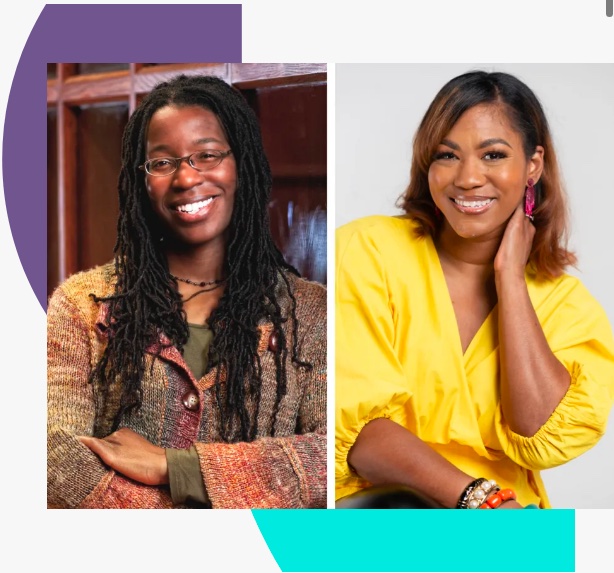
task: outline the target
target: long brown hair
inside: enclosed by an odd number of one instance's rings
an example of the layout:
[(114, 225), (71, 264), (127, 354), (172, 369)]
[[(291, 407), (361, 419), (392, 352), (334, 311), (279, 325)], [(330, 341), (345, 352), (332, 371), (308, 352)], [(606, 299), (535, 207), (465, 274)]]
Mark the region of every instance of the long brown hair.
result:
[(501, 105), (512, 125), (521, 136), (527, 161), (533, 154), (538, 145), (544, 147), (544, 168), (540, 179), (536, 186), (537, 206), (534, 212), (534, 223), (536, 230), (528, 265), (539, 279), (549, 279), (560, 275), (567, 266), (575, 264), (577, 258), (567, 248), (568, 219), (565, 194), (560, 175), (549, 126), (542, 107), (536, 95), (519, 79), (509, 74), (498, 72), (473, 71), (459, 76), (449, 81), (438, 93), (426, 112), (414, 137), (410, 183), (398, 202), (408, 215), (418, 223), (418, 234), (436, 236), (441, 224), (428, 186), (428, 172), (437, 147), (464, 112), (480, 104), (497, 104)]

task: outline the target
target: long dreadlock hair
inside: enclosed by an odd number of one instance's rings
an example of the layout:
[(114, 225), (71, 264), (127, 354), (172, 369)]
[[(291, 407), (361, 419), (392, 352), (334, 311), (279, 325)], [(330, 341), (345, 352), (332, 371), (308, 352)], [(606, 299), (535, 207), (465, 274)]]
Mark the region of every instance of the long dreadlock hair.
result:
[[(223, 127), (236, 162), (237, 185), (226, 250), (227, 283), (224, 293), (208, 321), (214, 336), (210, 354), (219, 362), (215, 390), (221, 423), (220, 434), (228, 441), (233, 423), (238, 419), (242, 441), (255, 439), (262, 381), (262, 367), (257, 351), (259, 337), (258, 324), (261, 319), (271, 320), (277, 336), (275, 417), (286, 390), (286, 361), (289, 349), (282, 325), (287, 319), (278, 299), (284, 290), (290, 299), (291, 337), (291, 361), (300, 367), (311, 367), (298, 358), (296, 302), (285, 271), (298, 275), (297, 271), (287, 263), (273, 241), (269, 228), (268, 207), (272, 181), (269, 164), (264, 152), (257, 118), (241, 94), (216, 76), (181, 76), (158, 85), (147, 95), (128, 121), (122, 140), (122, 165), (119, 180), (119, 207), (118, 236), (114, 251), (116, 284), (113, 296), (92, 298), (109, 303), (108, 345), (90, 377), (96, 397), (95, 435), (105, 435), (112, 419), (110, 431), (116, 430), (123, 418), (141, 408), (143, 396), (141, 382), (145, 368), (145, 349), (164, 333), (173, 345), (183, 349), (189, 334), (186, 317), (176, 282), (170, 277), (167, 260), (160, 246), (161, 227), (147, 197), (144, 174), (138, 167), (145, 162), (147, 128), (153, 114), (165, 106), (200, 106), (213, 112)], [(221, 373), (226, 377), (226, 393), (221, 392)], [(247, 400), (253, 400), (255, 411), (250, 417)]]

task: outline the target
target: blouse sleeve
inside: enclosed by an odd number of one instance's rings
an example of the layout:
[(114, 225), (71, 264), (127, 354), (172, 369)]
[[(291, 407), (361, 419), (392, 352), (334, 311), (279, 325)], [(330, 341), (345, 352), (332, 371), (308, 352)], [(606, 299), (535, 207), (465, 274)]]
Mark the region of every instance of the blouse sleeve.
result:
[(385, 266), (382, 256), (374, 238), (347, 225), (337, 231), (336, 278), (336, 446), (335, 454), (337, 482), (353, 474), (347, 462), (348, 453), (362, 428), (370, 421), (377, 418), (388, 418), (402, 425), (406, 425), (404, 404), (410, 399), (411, 394), (403, 373), (403, 369), (394, 347), (395, 337), (394, 313)]
[(611, 328), (604, 310), (577, 279), (567, 277), (542, 307), (536, 309), (547, 339), (554, 354), (570, 373), (571, 381), (569, 389), (555, 410), (543, 426), (532, 437), (525, 437), (513, 432), (506, 423), (499, 408), (497, 415), (497, 433), (505, 453), (518, 464), (532, 470), (546, 469), (560, 465), (575, 458), (596, 444), (605, 431), (608, 416), (614, 400), (614, 341)]
[(63, 291), (61, 286), (50, 300), (47, 316), (47, 349), (48, 353), (47, 376), (48, 409), (47, 422), (47, 495), (49, 508), (134, 508), (145, 507), (164, 508), (172, 506), (170, 495), (164, 488), (142, 485), (109, 470), (93, 452), (79, 442), (77, 435), (93, 435), (94, 403), (91, 386), (88, 382), (91, 365), (91, 347), (90, 338), (93, 334), (80, 310)]

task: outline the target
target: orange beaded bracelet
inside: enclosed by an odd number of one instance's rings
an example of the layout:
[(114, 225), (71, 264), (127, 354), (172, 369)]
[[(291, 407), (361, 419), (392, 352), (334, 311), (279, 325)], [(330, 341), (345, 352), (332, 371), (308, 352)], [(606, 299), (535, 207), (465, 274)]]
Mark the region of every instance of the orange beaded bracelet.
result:
[(504, 502), (512, 500), (516, 500), (516, 495), (514, 491), (510, 489), (503, 489), (492, 494), (488, 496), (488, 497), (483, 504), (479, 506), (479, 509), (495, 509), (500, 506)]

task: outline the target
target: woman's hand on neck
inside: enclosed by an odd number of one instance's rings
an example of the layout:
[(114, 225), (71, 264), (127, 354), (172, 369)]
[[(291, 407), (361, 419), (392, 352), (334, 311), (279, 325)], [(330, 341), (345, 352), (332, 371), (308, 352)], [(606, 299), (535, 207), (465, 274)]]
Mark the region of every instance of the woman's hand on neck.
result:
[(523, 206), (519, 205), (507, 225), (494, 261), (495, 276), (498, 283), (502, 280), (513, 280), (524, 283), (525, 270), (531, 251), (536, 230), (534, 226), (524, 214)]

